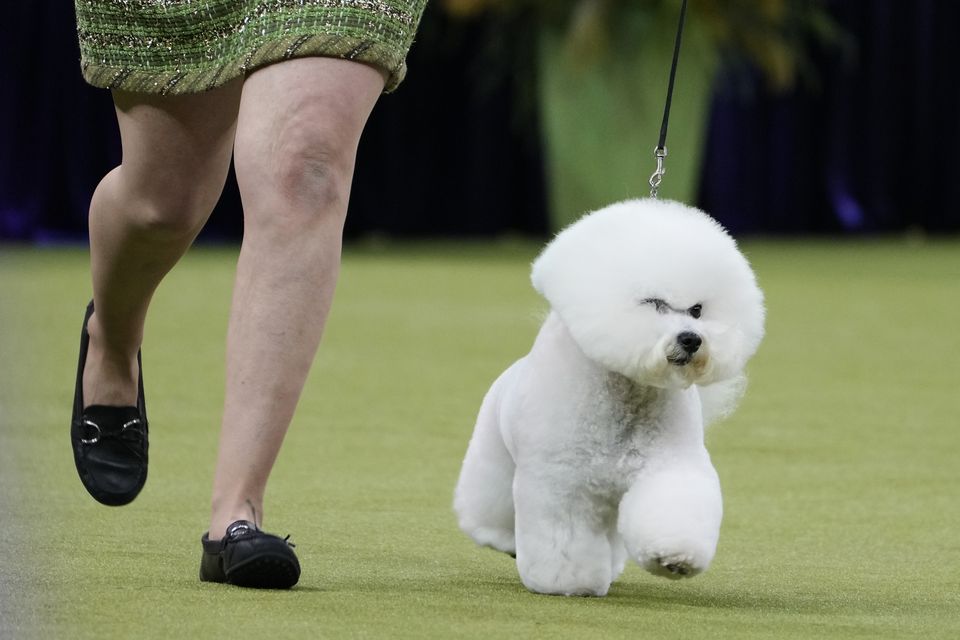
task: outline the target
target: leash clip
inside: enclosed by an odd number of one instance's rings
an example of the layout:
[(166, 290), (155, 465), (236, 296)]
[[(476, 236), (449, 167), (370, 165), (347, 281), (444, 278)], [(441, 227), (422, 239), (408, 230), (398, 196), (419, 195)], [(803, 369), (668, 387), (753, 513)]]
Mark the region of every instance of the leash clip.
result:
[(655, 156), (657, 165), (655, 170), (649, 179), (650, 191), (650, 197), (656, 199), (658, 196), (659, 188), (662, 182), (663, 177), (665, 173), (664, 160), (667, 155), (667, 148), (658, 146), (655, 150)]

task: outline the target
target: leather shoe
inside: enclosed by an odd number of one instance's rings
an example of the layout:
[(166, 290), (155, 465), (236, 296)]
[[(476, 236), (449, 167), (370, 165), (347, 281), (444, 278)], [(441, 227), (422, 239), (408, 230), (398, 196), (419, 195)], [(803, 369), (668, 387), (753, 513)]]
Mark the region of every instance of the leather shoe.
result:
[(143, 389), (141, 357), (138, 350), (138, 391), (137, 406), (122, 407), (98, 405), (84, 406), (82, 381), (89, 343), (87, 324), (94, 310), (92, 300), (87, 308), (82, 327), (79, 360), (71, 425), (71, 439), (76, 467), (83, 485), (94, 499), (105, 505), (116, 506), (128, 504), (138, 495), (146, 480), (148, 457), (148, 428)]
[(282, 589), (290, 588), (298, 582), (300, 575), (299, 562), (288, 539), (263, 532), (253, 523), (240, 519), (228, 526), (225, 535), (221, 540), (211, 541), (208, 534), (204, 534), (201, 539), (203, 551), (199, 576), (201, 581), (223, 583), (244, 587)]

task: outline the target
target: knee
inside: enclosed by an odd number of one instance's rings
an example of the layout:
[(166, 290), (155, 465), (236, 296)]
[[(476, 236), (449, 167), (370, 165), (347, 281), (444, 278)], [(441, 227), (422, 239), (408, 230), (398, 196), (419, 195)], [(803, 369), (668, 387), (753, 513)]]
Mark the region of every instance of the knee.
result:
[(219, 197), (219, 190), (214, 197), (211, 193), (186, 191), (176, 194), (166, 194), (143, 201), (139, 212), (138, 223), (143, 230), (154, 235), (176, 238), (196, 236), (209, 217)]
[(280, 152), (273, 165), (272, 179), (267, 182), (275, 191), (275, 195), (284, 202), (295, 205), (301, 203), (318, 214), (341, 211), (346, 208), (353, 166), (352, 158), (333, 140), (326, 136), (321, 135), (314, 137), (306, 137), (289, 142)]
[(238, 137), (235, 159), (237, 175), (244, 204), (245, 223), (248, 229), (270, 229), (284, 233), (300, 234), (331, 224), (342, 226), (346, 213), (354, 165), (356, 143), (334, 131), (313, 125), (308, 127), (285, 126), (286, 134), (266, 143)]
[(200, 171), (189, 171), (179, 168), (174, 171), (155, 174), (132, 185), (129, 201), (133, 203), (130, 214), (134, 223), (142, 232), (161, 237), (179, 238), (195, 236), (209, 217), (221, 194), (226, 176), (226, 168), (212, 176)]

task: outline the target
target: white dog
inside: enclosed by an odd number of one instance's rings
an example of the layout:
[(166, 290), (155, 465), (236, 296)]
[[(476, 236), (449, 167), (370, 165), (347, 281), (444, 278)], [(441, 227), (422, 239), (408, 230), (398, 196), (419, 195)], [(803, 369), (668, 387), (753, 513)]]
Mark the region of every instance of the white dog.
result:
[(455, 492), (454, 506), (461, 528), (477, 543), (514, 555), (525, 587), (539, 593), (602, 596), (623, 569), (628, 556), (653, 574), (676, 578), (695, 575), (707, 569), (715, 553), (722, 516), (720, 484), (704, 444), (704, 424), (732, 411), (744, 388), (743, 367), (762, 341), (764, 317), (763, 297), (747, 261), (721, 226), (702, 211), (674, 202), (645, 199), (619, 203), (586, 216), (559, 234), (533, 263), (532, 283), (552, 306), (530, 353), (515, 363), (495, 381), (483, 402)]

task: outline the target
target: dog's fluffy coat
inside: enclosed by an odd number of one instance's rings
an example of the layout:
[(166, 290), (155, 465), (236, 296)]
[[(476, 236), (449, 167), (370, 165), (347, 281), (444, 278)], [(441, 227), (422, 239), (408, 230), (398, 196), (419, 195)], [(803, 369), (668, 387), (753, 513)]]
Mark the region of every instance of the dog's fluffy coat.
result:
[(554, 594), (603, 596), (630, 557), (651, 573), (671, 577), (692, 576), (708, 568), (715, 552), (722, 514), (721, 488), (703, 441), (704, 423), (731, 411), (743, 390), (743, 367), (762, 341), (764, 317), (763, 297), (751, 269), (731, 237), (708, 215), (679, 203), (646, 199), (619, 203), (585, 216), (558, 235), (533, 263), (532, 282), (552, 307), (530, 352), (497, 378), (483, 401), (455, 493), (454, 505), (461, 529), (479, 544), (515, 555), (521, 580), (532, 591)]

